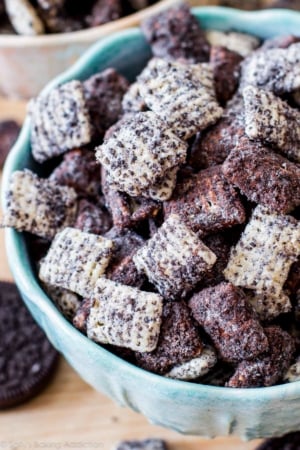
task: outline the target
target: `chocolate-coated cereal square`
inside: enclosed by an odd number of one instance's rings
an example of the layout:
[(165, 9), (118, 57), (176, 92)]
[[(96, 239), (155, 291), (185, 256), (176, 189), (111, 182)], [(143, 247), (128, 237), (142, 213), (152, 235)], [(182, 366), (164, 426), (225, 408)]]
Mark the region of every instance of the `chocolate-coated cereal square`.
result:
[(85, 232), (94, 234), (101, 235), (105, 233), (111, 228), (112, 224), (112, 220), (110, 214), (104, 206), (95, 204), (85, 199), (81, 199), (78, 204), (78, 210), (76, 218), (74, 225), (74, 228), (77, 228)]
[(97, 197), (99, 194), (101, 187), (101, 180), (100, 176), (101, 174), (99, 164), (96, 160), (93, 152), (86, 149), (75, 149), (65, 154), (63, 160), (54, 170), (50, 175), (50, 179), (61, 185), (65, 185), (73, 188), (79, 196), (86, 197), (86, 196)]
[(140, 353), (136, 355), (138, 365), (147, 370), (160, 374), (166, 374), (172, 367), (190, 360), (201, 355), (203, 349), (203, 345), (197, 328), (197, 324), (192, 317), (188, 307), (184, 301), (178, 302), (166, 302), (163, 307), (161, 329), (156, 349), (148, 353)]
[(191, 166), (197, 171), (215, 165), (222, 164), (225, 160), (231, 151), (238, 143), (240, 138), (245, 135), (244, 124), (244, 107), (242, 97), (238, 96), (234, 96), (232, 100), (229, 101), (221, 119), (219, 119), (217, 123), (208, 128), (203, 132), (197, 134), (195, 139), (192, 145), (190, 155), (188, 161)]
[(142, 30), (151, 47), (152, 51), (155, 56), (169, 60), (183, 59), (191, 63), (199, 63), (208, 61), (209, 55), (209, 45), (205, 37), (204, 33), (201, 29), (197, 20), (191, 13), (189, 8), (186, 4), (181, 4), (149, 18), (143, 21), (142, 26)]
[(137, 197), (130, 197), (127, 193), (112, 190), (106, 181), (105, 171), (103, 169), (102, 174), (102, 189), (105, 200), (105, 204), (112, 216), (114, 226), (121, 229), (126, 228), (135, 228), (139, 223), (148, 219), (156, 217), (161, 208), (160, 204), (151, 198)]
[(240, 72), (240, 62), (244, 59), (237, 53), (229, 50), (224, 47), (220, 46), (212, 46), (210, 53), (210, 62), (213, 68), (214, 77), (217, 100), (223, 105), (231, 98), (237, 89), (239, 80)]
[(128, 88), (129, 84), (127, 80), (113, 68), (108, 68), (102, 72), (95, 74), (83, 82), (83, 89), (87, 107), (90, 115), (93, 129), (93, 137), (98, 139), (102, 137), (107, 129), (117, 121), (122, 113), (122, 99)]
[(296, 208), (300, 203), (300, 167), (280, 155), (275, 153), (267, 147), (258, 142), (250, 141), (247, 137), (243, 137), (229, 155), (225, 161), (222, 168), (224, 174), (228, 181), (238, 188), (249, 200), (265, 206), (271, 212), (281, 213), (285, 214)]
[(263, 354), (251, 361), (242, 361), (237, 367), (235, 372), (226, 385), (232, 388), (246, 388), (268, 386), (274, 385), (283, 377), (290, 365), (295, 348), (292, 337), (278, 326), (271, 326), (264, 329), (266, 335), (268, 340), (269, 349)]
[(140, 288), (146, 279), (143, 274), (139, 274), (133, 261), (133, 255), (144, 243), (144, 239), (139, 235), (133, 231), (127, 230), (119, 230), (116, 228), (112, 228), (109, 232), (105, 234), (105, 237), (112, 240), (115, 247), (114, 254), (106, 271), (106, 277), (118, 283)]
[(268, 349), (268, 343), (264, 331), (251, 307), (247, 303), (246, 298), (242, 290), (238, 289), (230, 283), (223, 282), (218, 285), (210, 288), (207, 288), (193, 295), (188, 304), (196, 321), (202, 326), (211, 339), (219, 354), (224, 361), (233, 363), (241, 361), (245, 359), (252, 359)]
[(231, 226), (243, 223), (246, 218), (244, 208), (240, 200), (238, 195), (222, 174), (221, 166), (214, 166), (189, 177), (178, 183), (172, 197), (169, 201), (164, 203), (164, 211), (167, 216), (171, 213), (178, 214), (194, 232), (201, 230), (209, 233), (222, 230)]

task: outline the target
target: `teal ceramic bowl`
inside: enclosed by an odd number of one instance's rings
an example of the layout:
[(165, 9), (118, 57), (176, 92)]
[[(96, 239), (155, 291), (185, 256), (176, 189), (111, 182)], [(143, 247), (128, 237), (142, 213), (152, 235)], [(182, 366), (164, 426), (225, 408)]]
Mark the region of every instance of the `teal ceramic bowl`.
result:
[[(153, 423), (174, 429), (182, 433), (211, 437), (229, 435), (237, 435), (244, 439), (251, 439), (283, 434), (300, 428), (300, 382), (260, 389), (234, 389), (193, 384), (161, 377), (138, 368), (115, 356), (89, 340), (66, 321), (40, 287), (32, 269), (25, 239), (22, 234), (9, 229), (6, 233), (7, 254), (12, 272), (26, 304), (36, 320), (45, 331), (53, 344), (65, 357), (82, 378), (97, 390), (107, 395), (122, 405), (127, 406), (143, 414)], [(150, 51), (139, 29), (130, 29), (109, 37), (94, 46), (69, 70), (57, 78), (47, 86), (45, 90), (71, 79), (85, 79), (97, 71), (113, 66), (131, 80), (140, 72), (150, 55)], [(194, 9), (194, 13), (201, 22), (203, 27), (224, 30), (232, 29), (252, 33), (263, 38), (289, 33), (300, 34), (300, 14), (283, 10), (254, 12), (243, 12), (229, 9), (209, 7)], [(27, 118), (20, 136), (7, 161), (3, 176), (3, 191), (7, 188), (9, 175), (15, 170), (29, 167), (36, 171), (41, 170), (34, 163), (30, 155), (30, 119)]]

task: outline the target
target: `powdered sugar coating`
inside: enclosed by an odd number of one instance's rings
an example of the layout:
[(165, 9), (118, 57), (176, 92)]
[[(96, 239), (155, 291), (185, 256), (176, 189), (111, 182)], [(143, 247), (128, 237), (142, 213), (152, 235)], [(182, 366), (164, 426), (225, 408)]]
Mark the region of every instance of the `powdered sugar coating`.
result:
[(65, 154), (62, 161), (52, 172), (49, 179), (54, 181), (58, 184), (70, 186), (76, 191), (79, 196), (85, 196), (97, 197), (99, 194), (101, 185), (100, 172), (100, 167), (96, 160), (93, 152), (89, 150), (81, 148), (70, 151)]
[(84, 297), (92, 297), (96, 283), (99, 277), (103, 276), (113, 252), (113, 242), (100, 236), (83, 232), (77, 229), (68, 227), (56, 235), (45, 258), (42, 260), (39, 272), (39, 277), (41, 281), (55, 286), (64, 288), (74, 292)]
[(178, 62), (169, 62), (165, 60), (153, 57), (138, 78), (140, 94), (143, 99), (149, 108), (161, 117), (179, 137), (186, 140), (201, 130), (216, 122), (221, 116), (223, 111), (217, 101), (214, 86), (214, 79), (212, 66), (206, 63), (194, 65), (189, 65)]
[(250, 139), (259, 139), (276, 147), (296, 162), (300, 162), (300, 110), (290, 107), (287, 102), (282, 100), (271, 92), (263, 90), (253, 86), (247, 86), (243, 91), (244, 102), (245, 106), (245, 129), (246, 133)]
[(222, 164), (232, 149), (236, 146), (240, 139), (245, 134), (244, 125), (244, 108), (242, 96), (236, 94), (232, 99), (228, 101), (221, 118), (218, 122), (204, 131), (205, 132), (198, 133), (191, 148), (191, 153), (189, 159), (189, 163), (196, 171), (215, 165)]
[(96, 149), (96, 158), (105, 167), (107, 181), (112, 189), (121, 191), (133, 196), (145, 195), (147, 197), (149, 194), (149, 189), (164, 176), (166, 172), (185, 161), (186, 156), (187, 144), (178, 138), (161, 119), (152, 112), (139, 113), (122, 121), (121, 127), (114, 132), (103, 144)]
[(215, 263), (217, 257), (203, 243), (182, 221), (177, 215), (170, 215), (154, 236), (134, 255), (133, 259), (138, 271), (146, 274), (148, 278), (165, 298), (172, 299), (186, 295)]
[(205, 37), (203, 30), (201, 29), (197, 20), (191, 12), (187, 4), (181, 3), (170, 8), (143, 21), (142, 24), (142, 30), (149, 44), (154, 55), (169, 60), (173, 60), (182, 59), (190, 63), (197, 63), (207, 61), (209, 52), (209, 45)]
[(221, 46), (212, 46), (210, 52), (210, 63), (213, 67), (216, 95), (219, 102), (223, 105), (229, 100), (230, 100), (237, 89), (240, 75), (240, 63), (243, 58), (239, 54)]
[(227, 266), (224, 272), (225, 278), (235, 285), (255, 290), (258, 293), (279, 297), (282, 296), (282, 289), (288, 275), (290, 267), (300, 253), (300, 225), (295, 219), (290, 216), (278, 215), (267, 212), (266, 208), (261, 206), (257, 206), (239, 241), (236, 246), (232, 248), (230, 258)]
[(267, 340), (262, 327), (257, 319), (255, 314), (251, 307), (247, 304), (245, 295), (241, 290), (229, 283), (223, 282), (216, 286), (205, 289), (193, 295), (188, 304), (192, 311), (194, 317), (204, 329), (211, 338), (213, 343), (222, 359), (228, 362), (237, 362), (246, 359), (252, 359), (261, 353), (267, 350), (268, 346)]
[(110, 344), (128, 348), (138, 352), (149, 352), (155, 349), (158, 340), (161, 322), (162, 305), (163, 299), (158, 294), (141, 291), (135, 288), (119, 284), (105, 278), (100, 278), (96, 284), (93, 296), (94, 300), (87, 322), (87, 336), (96, 342)]
[(5, 204), (3, 222), (3, 226), (12, 227), (20, 231), (26, 231), (46, 239), (52, 239), (57, 232), (74, 223), (77, 209), (77, 196), (74, 190), (66, 186), (61, 186), (54, 182), (40, 178), (30, 170), (26, 169), (22, 171), (15, 171), (11, 176), (8, 190), (5, 195)]
[(238, 365), (234, 374), (227, 384), (228, 387), (237, 388), (246, 388), (266, 386), (270, 386), (276, 384), (284, 375), (290, 365), (295, 348), (293, 340), (289, 334), (281, 329), (279, 326), (271, 326), (264, 329), (266, 335), (268, 339), (269, 349), (257, 358), (250, 361), (243, 361)]
[(233, 226), (244, 222), (246, 218), (244, 208), (237, 194), (234, 189), (227, 181), (223, 175), (221, 170), (221, 166), (214, 166), (189, 177), (178, 183), (171, 199), (163, 205), (166, 216), (171, 213), (178, 214), (185, 223), (195, 232), (201, 230), (209, 233)]
[(109, 68), (92, 76), (82, 83), (83, 86), (84, 96), (91, 120), (93, 131), (93, 139), (102, 138), (106, 130), (117, 121), (122, 112), (122, 100), (123, 96), (127, 90), (129, 85), (127, 80), (113, 68)]
[(229, 182), (240, 189), (243, 194), (250, 200), (265, 206), (270, 212), (287, 213), (291, 211), (300, 204), (300, 167), (272, 151), (267, 147), (256, 141), (251, 141), (245, 136), (240, 138), (238, 143), (229, 155), (223, 164), (222, 171)]

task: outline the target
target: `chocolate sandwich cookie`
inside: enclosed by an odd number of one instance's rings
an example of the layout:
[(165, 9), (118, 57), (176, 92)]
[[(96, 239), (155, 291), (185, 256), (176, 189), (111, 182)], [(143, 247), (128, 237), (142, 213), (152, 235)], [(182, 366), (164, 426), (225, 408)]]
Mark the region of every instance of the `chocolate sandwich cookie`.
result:
[(3, 120), (5, 121), (0, 121), (0, 166), (1, 168), (11, 148), (14, 144), (17, 138), (20, 131), (20, 127), (15, 121), (11, 120)]
[(290, 433), (278, 438), (275, 438), (269, 439), (262, 443), (256, 450), (299, 450), (300, 448), (300, 432), (293, 432), (295, 433)]
[(34, 321), (27, 310), (22, 301), (19, 292), (14, 284), (6, 282), (0, 282), (0, 396), (0, 409), (11, 407), (30, 399), (36, 395), (46, 386), (52, 375), (57, 364), (58, 358), (58, 354), (47, 339), (43, 332)]
[(137, 441), (124, 441), (120, 443), (119, 444), (116, 448), (115, 450), (167, 450), (167, 446), (165, 442), (163, 440), (159, 439), (145, 439), (147, 440)]

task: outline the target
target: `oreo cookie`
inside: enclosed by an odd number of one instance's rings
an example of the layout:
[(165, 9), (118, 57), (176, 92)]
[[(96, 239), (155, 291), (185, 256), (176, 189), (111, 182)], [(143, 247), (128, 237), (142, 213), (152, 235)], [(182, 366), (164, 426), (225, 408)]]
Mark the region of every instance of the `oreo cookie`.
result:
[(278, 438), (272, 438), (267, 440), (257, 447), (256, 450), (299, 450), (300, 448), (300, 432), (293, 432), (295, 433), (290, 433)]
[(20, 130), (20, 126), (13, 120), (5, 120), (0, 122), (0, 168), (2, 167), (7, 156), (11, 148), (14, 144), (19, 134)]
[(33, 320), (23, 303), (17, 288), (14, 284), (7, 282), (0, 282), (0, 334), (1, 338), (0, 343), (0, 409), (12, 407), (32, 398), (40, 392), (47, 384), (54, 372), (58, 361), (58, 354), (47, 339), (43, 332)]
[(167, 445), (163, 440), (159, 439), (151, 438), (153, 439), (148, 439), (140, 441), (123, 441), (114, 449), (117, 450), (167, 450)]

